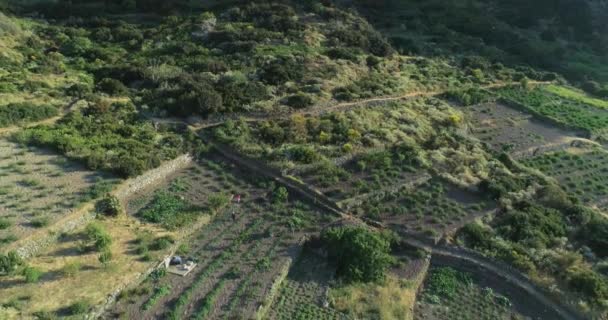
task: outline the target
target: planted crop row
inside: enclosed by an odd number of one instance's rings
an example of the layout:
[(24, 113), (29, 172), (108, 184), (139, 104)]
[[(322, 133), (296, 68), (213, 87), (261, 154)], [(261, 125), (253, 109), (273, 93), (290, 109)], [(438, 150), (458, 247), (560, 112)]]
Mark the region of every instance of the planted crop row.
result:
[(157, 288), (153, 295), (142, 305), (142, 309), (144, 310), (148, 310), (152, 308), (161, 298), (167, 295), (171, 292), (171, 286), (167, 285), (165, 285), (158, 288)]
[(259, 218), (250, 226), (241, 232), (238, 238), (233, 242), (229, 248), (224, 251), (208, 265), (206, 269), (198, 275), (189, 288), (182, 292), (173, 308), (169, 313), (168, 318), (171, 319), (180, 319), (183, 313), (183, 309), (190, 300), (193, 293), (199, 286), (203, 284), (206, 279), (214, 272), (223, 265), (224, 260), (232, 256), (236, 250), (241, 244), (243, 240), (250, 236), (254, 229), (258, 227), (263, 221)]
[(571, 128), (581, 129), (595, 134), (604, 132), (608, 125), (608, 112), (582, 103), (578, 101), (567, 99), (552, 93), (539, 89), (527, 90), (520, 88), (507, 88), (499, 90), (499, 94), (506, 98), (516, 102), (524, 106), (528, 111), (541, 117), (545, 117)]
[(222, 291), (226, 284), (227, 279), (224, 276), (209, 293), (205, 297), (202, 302), (201, 306), (193, 317), (194, 319), (201, 320), (206, 318), (212, 310), (213, 306), (218, 295)]
[[(248, 290), (253, 280), (253, 276), (260, 270), (257, 267), (264, 261), (270, 260), (276, 253), (276, 249), (280, 243), (276, 240), (273, 245), (269, 249), (263, 257), (257, 260), (255, 264), (256, 268), (247, 274), (245, 278), (241, 281), (236, 290), (232, 298), (227, 307), (225, 315), (223, 319), (228, 319), (244, 296)], [(283, 236), (283, 232), (277, 238), (279, 239)]]

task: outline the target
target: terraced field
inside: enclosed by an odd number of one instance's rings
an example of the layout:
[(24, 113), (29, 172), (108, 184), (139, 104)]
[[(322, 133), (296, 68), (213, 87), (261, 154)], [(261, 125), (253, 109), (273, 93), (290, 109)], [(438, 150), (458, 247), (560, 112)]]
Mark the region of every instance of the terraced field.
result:
[(0, 247), (22, 238), (37, 229), (43, 228), (52, 224), (84, 203), (99, 197), (111, 190), (113, 185), (119, 181), (111, 176), (87, 170), (82, 166), (63, 157), (46, 150), (23, 147), (6, 140), (0, 140)]
[(501, 103), (484, 103), (476, 105), (465, 107), (467, 117), (471, 123), (471, 130), (473, 135), (489, 145), (491, 149), (497, 152), (507, 152), (516, 156), (531, 153), (537, 148), (550, 145), (566, 144), (582, 133), (560, 129), (535, 119), (531, 115), (507, 106)]
[(277, 296), (272, 305), (268, 318), (280, 320), (299, 319), (329, 319), (350, 319), (347, 315), (341, 313), (329, 307), (329, 303), (327, 295), (335, 270), (332, 266), (327, 264), (326, 260), (312, 252), (304, 251), (289, 272), (288, 276), (283, 282)]
[[(259, 188), (237, 178), (239, 169), (209, 161), (205, 161), (175, 176), (162, 192), (171, 193), (192, 204), (201, 206), (208, 204), (209, 195), (219, 192), (239, 192), (243, 200), (239, 203), (233, 202), (220, 212), (209, 225), (193, 233), (193, 236), (183, 241), (187, 249), (181, 253), (199, 264), (191, 274), (184, 277), (169, 275), (153, 280), (148, 280), (138, 287), (127, 291), (108, 315), (113, 316), (181, 319), (185, 317), (198, 318), (232, 319), (242, 317), (246, 318), (255, 314), (263, 304), (274, 283), (289, 267), (289, 263), (298, 257), (302, 238), (308, 233), (332, 219), (298, 202), (274, 203), (266, 199), (269, 192), (264, 181)], [(137, 216), (155, 202), (154, 196), (145, 195), (132, 199), (129, 205), (129, 212)]]
[(512, 307), (508, 299), (496, 293), (490, 288), (479, 286), (473, 282), (470, 275), (461, 273), (449, 268), (435, 268), (430, 270), (429, 275), (416, 305), (414, 320), (443, 320), (462, 319), (505, 320), (522, 318)]
[(537, 169), (548, 175), (557, 179), (562, 187), (570, 194), (576, 196), (579, 200), (588, 205), (596, 206), (605, 212), (608, 210), (608, 152), (600, 148), (571, 148), (567, 150), (545, 154), (525, 161), (526, 165)]
[(415, 186), (404, 188), (393, 193), (386, 193), (366, 199), (359, 210), (366, 216), (372, 219), (380, 221), (398, 232), (428, 236), (432, 238), (439, 236), (450, 230), (454, 230), (476, 217), (486, 214), (494, 209), (494, 204), (489, 200), (436, 179)]

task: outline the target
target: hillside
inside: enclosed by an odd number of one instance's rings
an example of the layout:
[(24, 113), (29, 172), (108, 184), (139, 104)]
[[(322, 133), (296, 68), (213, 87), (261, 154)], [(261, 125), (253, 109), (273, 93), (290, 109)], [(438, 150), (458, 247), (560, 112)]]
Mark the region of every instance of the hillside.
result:
[(194, 1), (126, 0), (14, 1), (0, 1), (0, 318), (5, 319), (464, 319), (605, 319), (608, 315), (608, 150), (608, 49), (607, 9), (605, 1), (460, 1), (420, 0)]

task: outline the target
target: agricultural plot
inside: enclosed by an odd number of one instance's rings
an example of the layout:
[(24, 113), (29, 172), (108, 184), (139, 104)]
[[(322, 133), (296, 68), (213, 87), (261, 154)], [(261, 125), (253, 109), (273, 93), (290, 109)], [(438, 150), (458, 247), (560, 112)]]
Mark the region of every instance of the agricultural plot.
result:
[[(212, 135), (215, 140), (230, 145), (238, 151), (248, 156), (262, 161), (282, 171), (284, 175), (291, 176), (306, 183), (337, 202), (347, 202), (351, 199), (371, 192), (392, 190), (425, 176), (429, 166), (444, 167), (454, 176), (459, 175), (463, 163), (479, 161), (476, 144), (464, 146), (468, 142), (458, 137), (463, 143), (455, 148), (464, 148), (447, 156), (445, 146), (453, 133), (462, 123), (462, 115), (443, 101), (435, 99), (414, 99), (406, 102), (380, 103), (376, 108), (362, 108), (319, 115), (294, 115), (288, 119), (272, 120), (252, 123), (241, 120), (228, 122), (204, 134)], [(469, 157), (459, 162), (458, 157)], [(443, 130), (440, 135), (438, 128)]]
[[(132, 251), (141, 234), (148, 234), (160, 237), (165, 231), (150, 225), (143, 225), (136, 220), (125, 216), (95, 221), (92, 225), (61, 235), (58, 242), (27, 261), (27, 273), (5, 276), (0, 283), (0, 319), (60, 318), (80, 319), (95, 306), (101, 305), (118, 288), (132, 281), (147, 270), (153, 262), (141, 258)], [(110, 239), (109, 242), (105, 242), (103, 251), (99, 251), (92, 238), (94, 228), (97, 234), (103, 234), (105, 240)], [(102, 252), (107, 252), (104, 259)]]
[(402, 189), (392, 193), (386, 193), (366, 200), (357, 211), (372, 219), (381, 221), (396, 231), (411, 234), (423, 235), (435, 238), (451, 230), (457, 229), (475, 217), (486, 214), (494, 208), (494, 203), (475, 194), (434, 179), (416, 186)]
[(534, 119), (528, 114), (512, 108), (500, 103), (485, 103), (466, 107), (465, 113), (472, 125), (472, 131), (473, 135), (489, 145), (492, 150), (499, 152), (508, 152), (514, 155), (535, 149), (539, 147), (550, 145), (555, 145), (567, 143), (577, 136), (577, 132), (560, 129)]
[(329, 304), (327, 295), (329, 290), (330, 283), (335, 273), (335, 268), (327, 264), (327, 259), (321, 257), (311, 252), (305, 250), (291, 269), (287, 277), (283, 282), (277, 296), (273, 302), (268, 318), (280, 320), (299, 319), (308, 319), (312, 320), (319, 319), (349, 319), (349, 317), (327, 306)]
[(582, 100), (564, 96), (539, 88), (528, 90), (518, 88), (507, 88), (496, 91), (499, 95), (511, 100), (521, 105), (529, 112), (540, 117), (548, 119), (558, 124), (568, 128), (585, 131), (590, 137), (595, 138), (601, 141), (605, 140), (607, 136), (608, 120), (608, 110), (603, 109), (589, 104)]
[(529, 166), (537, 169), (548, 175), (557, 179), (562, 187), (570, 194), (575, 196), (581, 200), (585, 204), (599, 207), (603, 211), (608, 210), (608, 153), (604, 150), (599, 148), (579, 149), (568, 149), (568, 150), (550, 153), (529, 159), (523, 163)]
[(0, 140), (0, 247), (22, 238), (37, 228), (42, 228), (52, 224), (63, 216), (76, 208), (81, 204), (96, 198), (108, 192), (117, 181), (110, 176), (86, 170), (81, 166), (62, 157), (45, 150), (35, 149), (29, 149), (4, 140)]
[[(149, 279), (138, 287), (125, 291), (120, 300), (107, 316), (112, 317), (123, 316), (129, 318), (166, 318), (170, 319), (197, 318), (235, 319), (241, 317), (247, 318), (256, 313), (267, 297), (275, 281), (299, 252), (300, 242), (306, 233), (332, 220), (298, 202), (279, 202), (269, 193), (274, 187), (263, 182), (257, 187), (239, 180), (239, 169), (219, 165), (215, 162), (203, 162), (175, 176), (169, 184), (155, 195), (134, 199), (129, 203), (129, 212), (144, 219), (151, 208), (156, 208), (158, 193), (171, 194), (195, 206), (212, 205), (212, 198), (231, 192), (242, 194), (242, 201), (238, 204), (234, 201), (224, 208), (212, 222), (186, 239), (178, 249), (178, 253), (199, 264), (191, 273), (184, 277), (169, 275)], [(146, 249), (133, 248), (146, 255)]]
[(511, 302), (505, 297), (496, 293), (490, 288), (480, 286), (475, 283), (469, 274), (460, 272), (450, 268), (432, 268), (424, 284), (424, 288), (416, 306), (414, 319), (421, 320), (473, 319), (488, 320), (506, 320), (522, 318), (512, 307)]

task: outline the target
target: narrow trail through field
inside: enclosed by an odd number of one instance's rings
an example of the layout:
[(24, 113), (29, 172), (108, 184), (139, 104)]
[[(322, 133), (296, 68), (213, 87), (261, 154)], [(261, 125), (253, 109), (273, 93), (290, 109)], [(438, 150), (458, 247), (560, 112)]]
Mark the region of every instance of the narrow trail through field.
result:
[(53, 117), (38, 121), (29, 123), (22, 125), (18, 126), (18, 125), (6, 127), (4, 128), (0, 128), (0, 136), (2, 136), (14, 133), (24, 128), (28, 128), (33, 127), (40, 125), (51, 125), (55, 123), (65, 116), (69, 111), (73, 110), (75, 104), (81, 100), (79, 99), (74, 99), (66, 106), (61, 110), (58, 115)]
[[(223, 117), (222, 119), (208, 120), (197, 124), (193, 124), (188, 127), (195, 131), (218, 126), (224, 123), (228, 120), (232, 120), (241, 119), (248, 122), (252, 122), (270, 120), (286, 119), (295, 115), (308, 116), (316, 116), (331, 112), (346, 111), (361, 107), (365, 107), (373, 103), (380, 103), (410, 99), (425, 97), (434, 97), (442, 95), (448, 92), (448, 88), (443, 90), (429, 91), (414, 91), (403, 95), (395, 96), (378, 97), (349, 102), (340, 103), (329, 106), (318, 106), (312, 107), (307, 110), (293, 112), (285, 114), (276, 115), (268, 114), (238, 114), (234, 116)], [(519, 82), (499, 82), (479, 87), (482, 89), (493, 89), (511, 86), (519, 84)], [(168, 121), (161, 119), (154, 119), (160, 123), (183, 123), (183, 121), (173, 119)], [(529, 85), (545, 85), (553, 83), (546, 81), (530, 81)]]

